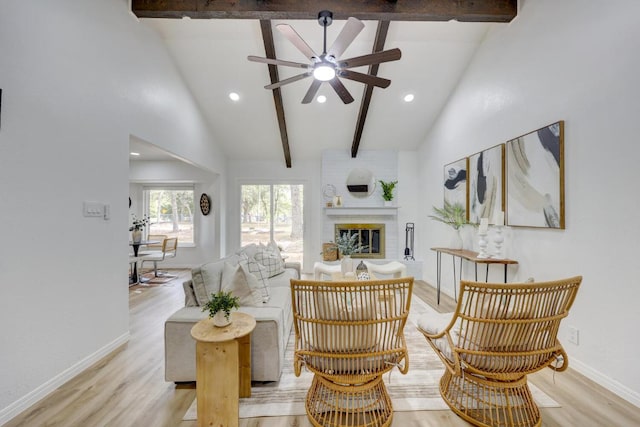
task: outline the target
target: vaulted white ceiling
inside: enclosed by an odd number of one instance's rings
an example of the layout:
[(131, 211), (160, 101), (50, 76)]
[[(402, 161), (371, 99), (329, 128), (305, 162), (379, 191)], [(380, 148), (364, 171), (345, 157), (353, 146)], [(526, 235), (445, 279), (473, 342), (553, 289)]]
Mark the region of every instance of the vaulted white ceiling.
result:
[[(263, 88), (270, 83), (267, 65), (247, 61), (247, 55), (265, 56), (259, 20), (245, 19), (155, 19), (140, 19), (161, 37), (202, 111), (216, 140), (231, 159), (255, 159), (280, 160), (285, 163), (272, 92)], [(384, 49), (401, 48), (401, 60), (380, 65), (378, 76), (391, 79), (391, 85), (385, 89), (375, 88), (359, 148), (360, 150), (379, 149), (413, 150), (423, 141), (491, 26), (508, 24), (445, 22), (409, 22), (391, 21)], [(281, 87), (292, 161), (304, 159), (319, 159), (324, 149), (351, 149), (360, 105), (365, 85), (341, 79), (356, 101), (347, 105), (343, 104), (328, 84), (323, 84), (317, 95), (326, 95), (326, 103), (300, 104), (313, 78), (309, 78)], [(322, 52), (322, 28), (316, 20), (286, 20), (316, 52)], [(371, 53), (377, 28), (377, 21), (364, 21), (365, 28), (342, 56), (347, 58)], [(306, 62), (306, 58), (274, 27), (280, 22), (273, 20), (272, 25), (277, 59)], [(328, 28), (327, 45), (330, 46), (346, 21), (336, 20)], [(297, 69), (279, 66), (278, 71), (281, 80), (299, 73)], [(406, 103), (402, 98), (408, 93), (415, 94), (414, 102)], [(232, 92), (238, 93), (241, 99), (235, 103), (228, 96)], [(367, 72), (366, 66), (354, 71)]]

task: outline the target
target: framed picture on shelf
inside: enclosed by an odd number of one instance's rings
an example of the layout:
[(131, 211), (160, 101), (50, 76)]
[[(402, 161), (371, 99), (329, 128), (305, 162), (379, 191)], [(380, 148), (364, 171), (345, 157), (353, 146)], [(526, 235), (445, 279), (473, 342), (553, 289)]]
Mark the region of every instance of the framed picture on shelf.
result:
[(464, 158), (444, 166), (443, 189), (444, 187), (444, 201), (450, 204), (459, 204), (463, 206), (468, 217), (467, 200), (468, 202), (468, 184), (467, 173), (468, 165), (467, 158)]
[(564, 196), (564, 122), (560, 121), (506, 142), (506, 167), (507, 173), (506, 196), (506, 224), (512, 226), (565, 229)]
[(499, 213), (504, 211), (504, 190), (505, 176), (504, 168), (505, 148), (504, 144), (500, 144), (470, 156), (468, 173), (469, 177), (469, 213), (468, 218), (470, 223), (479, 224), (481, 218), (488, 218), (492, 224)]

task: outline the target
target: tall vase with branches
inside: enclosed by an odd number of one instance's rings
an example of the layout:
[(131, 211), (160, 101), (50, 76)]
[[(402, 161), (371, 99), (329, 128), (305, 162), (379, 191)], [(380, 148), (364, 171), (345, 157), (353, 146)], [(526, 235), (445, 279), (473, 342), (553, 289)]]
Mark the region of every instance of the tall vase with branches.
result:
[(463, 246), (462, 238), (460, 231), (462, 227), (469, 224), (466, 215), (466, 209), (461, 203), (451, 203), (445, 200), (443, 208), (433, 207), (434, 214), (428, 217), (434, 220), (446, 224), (455, 229), (455, 234), (454, 239), (450, 245), (452, 249), (461, 249)]
[(129, 229), (132, 233), (132, 240), (134, 243), (138, 243), (141, 241), (144, 228), (151, 222), (148, 216), (144, 216), (141, 218), (137, 218), (136, 214), (132, 214), (132, 224)]
[(341, 268), (343, 276), (349, 272), (353, 273), (353, 261), (350, 256), (355, 253), (359, 253), (367, 249), (368, 245), (362, 245), (357, 234), (342, 234), (336, 238), (335, 246), (337, 247), (342, 257), (341, 264)]

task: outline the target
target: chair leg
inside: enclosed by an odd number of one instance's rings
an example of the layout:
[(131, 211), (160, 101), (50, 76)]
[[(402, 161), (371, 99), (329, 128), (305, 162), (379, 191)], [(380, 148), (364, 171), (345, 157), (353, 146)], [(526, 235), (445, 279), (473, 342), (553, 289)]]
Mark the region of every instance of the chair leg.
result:
[(440, 391), (444, 400), (457, 415), (476, 426), (491, 427), (536, 427), (542, 424), (541, 416), (528, 387), (526, 376), (514, 381), (498, 381), (476, 376), (467, 372), (460, 376), (453, 375), (449, 370), (446, 370), (440, 382)]
[(307, 395), (305, 406), (309, 420), (316, 427), (353, 427), (357, 426), (378, 427), (386, 427), (391, 425), (393, 413), (392, 403), (381, 376), (365, 384), (351, 385), (336, 384), (316, 374)]
[(154, 265), (154, 277), (158, 277), (157, 265), (157, 261), (153, 261)]

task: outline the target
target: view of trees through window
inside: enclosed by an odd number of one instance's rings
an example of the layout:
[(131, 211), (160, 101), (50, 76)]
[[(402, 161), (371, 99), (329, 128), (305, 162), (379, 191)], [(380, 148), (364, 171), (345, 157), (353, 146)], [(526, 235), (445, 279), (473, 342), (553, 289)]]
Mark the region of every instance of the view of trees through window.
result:
[(287, 261), (296, 261), (302, 263), (303, 243), (303, 185), (273, 184), (266, 185), (242, 185), (241, 192), (241, 244), (260, 243), (266, 244), (273, 239), (280, 248)]
[(194, 244), (194, 190), (192, 186), (184, 186), (186, 187), (158, 188), (149, 188), (145, 189), (145, 210), (148, 214), (150, 219), (150, 224), (147, 230), (147, 234), (163, 234), (169, 237), (178, 237), (178, 244)]

